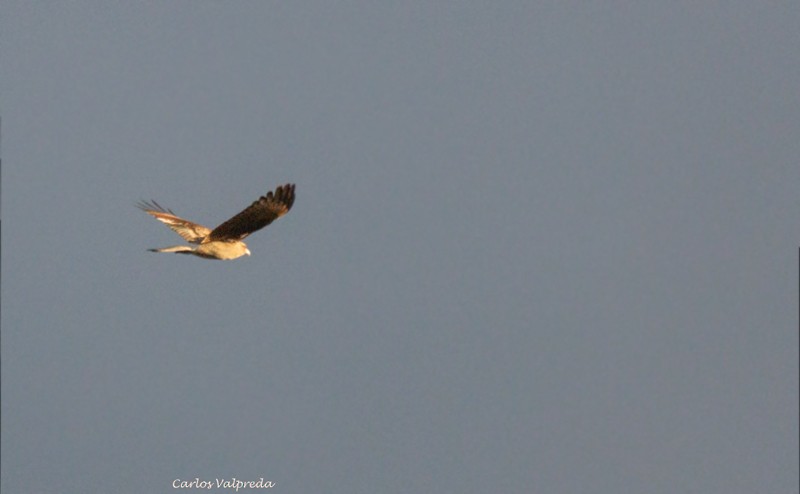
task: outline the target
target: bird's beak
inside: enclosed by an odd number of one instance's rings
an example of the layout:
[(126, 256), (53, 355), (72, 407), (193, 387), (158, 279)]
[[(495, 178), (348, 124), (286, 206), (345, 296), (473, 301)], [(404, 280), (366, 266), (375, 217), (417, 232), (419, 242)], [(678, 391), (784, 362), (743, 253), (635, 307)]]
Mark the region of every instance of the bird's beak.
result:
[(245, 253), (248, 257), (249, 255), (250, 257), (251, 253), (247, 247), (245, 250)]

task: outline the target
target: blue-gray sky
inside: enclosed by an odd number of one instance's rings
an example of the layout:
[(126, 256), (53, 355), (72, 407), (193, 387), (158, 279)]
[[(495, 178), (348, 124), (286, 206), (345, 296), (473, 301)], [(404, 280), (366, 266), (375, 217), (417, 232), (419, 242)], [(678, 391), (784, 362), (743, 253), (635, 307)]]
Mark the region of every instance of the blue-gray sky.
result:
[[(800, 242), (800, 5), (796, 2), (6, 2), (2, 4), (2, 492), (173, 492), (173, 479), (271, 479), (275, 492), (377, 493), (798, 492), (798, 246)], [(278, 184), (298, 183), (293, 212), (247, 240), (253, 255), (230, 263), (146, 252), (181, 240), (133, 205), (151, 197), (188, 219), (214, 227)]]

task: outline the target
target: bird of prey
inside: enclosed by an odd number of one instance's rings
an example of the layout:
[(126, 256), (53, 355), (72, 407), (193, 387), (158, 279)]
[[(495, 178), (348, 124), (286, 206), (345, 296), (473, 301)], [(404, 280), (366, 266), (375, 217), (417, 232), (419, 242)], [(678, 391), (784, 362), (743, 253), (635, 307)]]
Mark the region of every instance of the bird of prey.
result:
[(149, 202), (140, 202), (137, 206), (148, 214), (165, 224), (188, 242), (197, 246), (180, 245), (158, 249), (147, 249), (152, 252), (158, 252), (188, 254), (208, 259), (232, 260), (245, 255), (250, 255), (250, 251), (242, 240), (252, 233), (265, 227), (273, 221), (289, 212), (295, 200), (295, 184), (285, 184), (261, 197), (239, 213), (212, 230), (204, 226), (188, 221), (177, 216), (170, 210), (162, 207), (154, 201)]

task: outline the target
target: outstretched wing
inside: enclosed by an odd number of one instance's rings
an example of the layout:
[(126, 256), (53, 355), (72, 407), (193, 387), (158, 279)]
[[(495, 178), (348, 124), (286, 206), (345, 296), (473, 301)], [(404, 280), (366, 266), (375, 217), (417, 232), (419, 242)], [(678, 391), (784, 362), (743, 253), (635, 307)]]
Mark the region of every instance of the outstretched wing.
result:
[(207, 241), (224, 240), (242, 240), (250, 234), (269, 225), (274, 220), (286, 214), (292, 207), (295, 197), (295, 184), (288, 184), (277, 187), (275, 191), (267, 193), (241, 212), (217, 227), (209, 235)]
[(186, 220), (178, 217), (170, 210), (162, 207), (154, 201), (148, 202), (143, 201), (136, 205), (141, 209), (166, 225), (190, 243), (195, 243), (199, 244), (211, 231), (209, 228)]

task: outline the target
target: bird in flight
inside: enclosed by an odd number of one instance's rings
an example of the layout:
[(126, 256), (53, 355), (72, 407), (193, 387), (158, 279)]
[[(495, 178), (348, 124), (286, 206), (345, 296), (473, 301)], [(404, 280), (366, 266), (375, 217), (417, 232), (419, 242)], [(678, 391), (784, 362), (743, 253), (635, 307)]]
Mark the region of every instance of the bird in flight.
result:
[(145, 212), (165, 224), (188, 242), (197, 246), (180, 245), (158, 249), (147, 249), (152, 252), (189, 254), (208, 259), (232, 260), (245, 255), (250, 255), (250, 251), (242, 240), (252, 233), (265, 227), (278, 218), (289, 212), (295, 200), (295, 184), (285, 184), (261, 197), (239, 213), (212, 230), (204, 226), (188, 221), (177, 216), (170, 210), (162, 207), (154, 201), (140, 203), (136, 205)]

